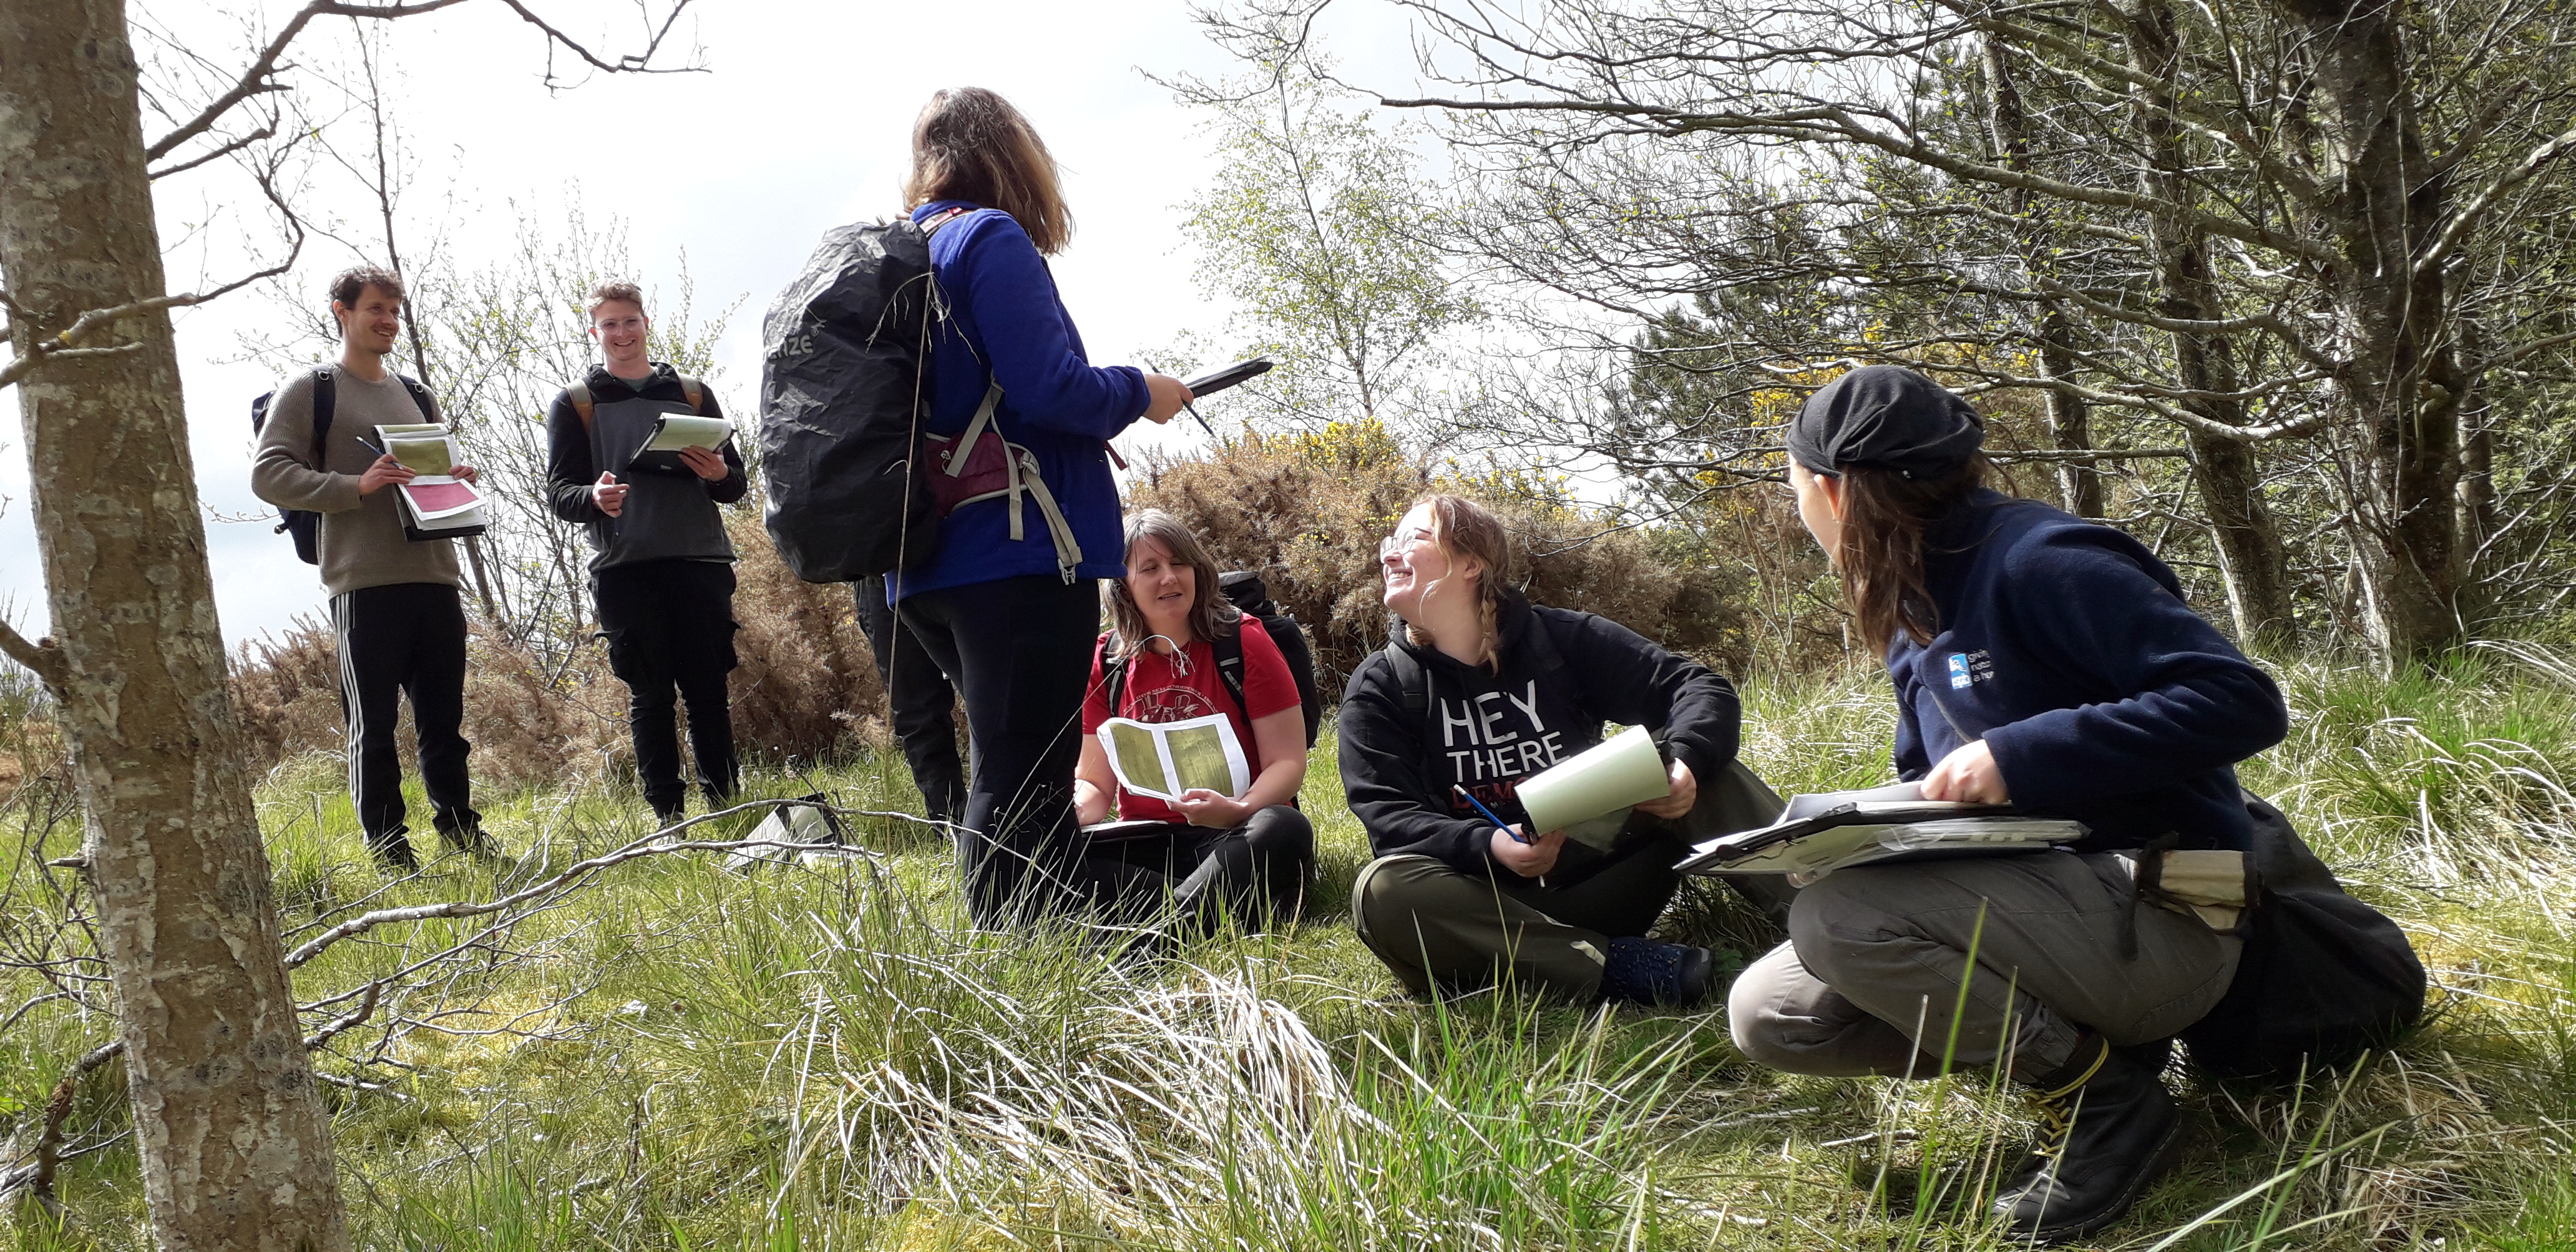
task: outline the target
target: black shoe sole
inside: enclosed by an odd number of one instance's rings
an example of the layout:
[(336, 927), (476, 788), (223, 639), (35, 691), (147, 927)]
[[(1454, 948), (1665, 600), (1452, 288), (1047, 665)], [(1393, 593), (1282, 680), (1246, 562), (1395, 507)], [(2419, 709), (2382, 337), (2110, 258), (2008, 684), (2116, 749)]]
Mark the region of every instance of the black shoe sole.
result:
[(2178, 1113), (2173, 1123), (2150, 1154), (2146, 1167), (2139, 1171), (2106, 1209), (2071, 1222), (2042, 1224), (2034, 1230), (2013, 1232), (2038, 1244), (2050, 1245), (2088, 1236), (2116, 1223), (2126, 1216), (2145, 1190), (2172, 1168), (2182, 1152), (2184, 1120)]

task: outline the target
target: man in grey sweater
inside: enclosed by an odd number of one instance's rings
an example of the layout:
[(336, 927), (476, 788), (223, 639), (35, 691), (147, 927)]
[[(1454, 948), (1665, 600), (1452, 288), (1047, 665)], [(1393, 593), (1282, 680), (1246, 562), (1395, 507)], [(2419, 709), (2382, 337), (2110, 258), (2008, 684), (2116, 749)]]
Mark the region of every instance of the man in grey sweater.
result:
[(549, 501), (558, 517), (585, 524), (592, 546), (591, 587), (612, 670), (630, 688), (630, 727), (642, 789), (657, 818), (667, 825), (684, 815), (686, 794), (673, 719), (680, 699), (685, 699), (690, 742), (702, 790), (710, 807), (729, 802), (738, 785), (731, 729), (726, 676), (737, 666), (732, 609), (735, 552), (717, 507), (743, 499), (748, 485), (736, 443), (728, 437), (716, 449), (686, 448), (676, 454), (637, 455), (664, 414), (723, 417), (705, 386), (648, 357), (649, 324), (639, 287), (608, 281), (590, 296), (591, 335), (601, 344), (604, 363), (557, 397), (548, 411)]
[[(254, 452), (253, 491), (272, 506), (319, 512), (318, 556), (337, 640), (350, 790), (370, 849), (388, 871), (410, 872), (419, 866), (408, 836), (396, 738), (400, 695), (411, 701), (423, 779), (438, 833), (454, 849), (484, 858), (494, 854), (471, 802), (467, 742), (461, 733), (466, 655), (466, 629), (453, 539), (408, 541), (394, 488), (414, 478), (412, 471), (370, 444), (375, 426), (438, 421), (425, 391), (387, 369), (402, 317), (403, 283), (393, 272), (368, 265), (343, 272), (331, 282), (331, 310), (341, 329), (342, 350), (338, 365), (301, 370), (275, 391)], [(326, 386), (332, 397), (330, 422), (316, 442), (315, 395)], [(476, 471), (458, 464), (453, 475), (470, 483)]]

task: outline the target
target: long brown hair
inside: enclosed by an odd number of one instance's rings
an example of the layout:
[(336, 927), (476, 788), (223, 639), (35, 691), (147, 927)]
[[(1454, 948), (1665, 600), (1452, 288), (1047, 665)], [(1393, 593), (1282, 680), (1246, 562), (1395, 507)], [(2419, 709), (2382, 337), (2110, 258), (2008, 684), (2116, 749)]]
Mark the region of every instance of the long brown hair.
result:
[(1003, 97), (987, 88), (965, 87), (937, 91), (918, 117), (912, 139), (912, 166), (904, 185), (907, 210), (941, 198), (961, 200), (1010, 213), (1042, 254), (1055, 255), (1070, 243), (1074, 223), (1061, 195), (1057, 162), (1025, 117)]
[(1891, 470), (1854, 466), (1838, 471), (1843, 484), (1840, 548), (1835, 557), (1846, 604), (1856, 618), (1864, 641), (1882, 659), (1900, 631), (1922, 645), (1940, 631), (1939, 614), (1926, 588), (1924, 574), (1925, 536), (1931, 526), (1972, 492), (1986, 485), (1990, 463), (1978, 454), (1953, 471), (1938, 478), (1909, 478)]
[[(1124, 554), (1131, 560), (1140, 542), (1149, 538), (1161, 543), (1177, 563), (1189, 566), (1195, 572), (1193, 600), (1187, 621), (1194, 637), (1208, 641), (1237, 632), (1241, 614), (1222, 594), (1219, 568), (1193, 534), (1176, 516), (1159, 509), (1145, 509), (1126, 517), (1124, 529)], [(1103, 580), (1101, 596), (1118, 636), (1118, 657), (1129, 657), (1141, 650), (1153, 633), (1122, 578)]]
[[(1433, 517), (1433, 542), (1450, 562), (1452, 573), (1434, 581), (1434, 585), (1454, 576), (1456, 560), (1462, 555), (1475, 559), (1484, 567), (1476, 585), (1479, 597), (1479, 614), (1485, 651), (1484, 664), (1499, 667), (1498, 612), (1506, 590), (1516, 579), (1515, 549), (1506, 526), (1495, 513), (1464, 497), (1443, 493), (1428, 493), (1416, 498), (1408, 508), (1428, 506)], [(1431, 646), (1431, 637), (1415, 623), (1406, 622), (1406, 639), (1418, 647)], [(1425, 586), (1422, 593), (1427, 598), (1433, 587)]]

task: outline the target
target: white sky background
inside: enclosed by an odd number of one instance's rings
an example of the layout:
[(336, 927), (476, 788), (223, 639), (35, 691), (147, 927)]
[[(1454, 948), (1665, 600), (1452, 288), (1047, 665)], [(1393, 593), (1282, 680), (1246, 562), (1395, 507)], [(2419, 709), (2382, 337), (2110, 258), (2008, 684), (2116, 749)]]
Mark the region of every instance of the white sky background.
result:
[[(1063, 165), (1078, 235), (1053, 270), (1095, 364), (1134, 363), (1188, 329), (1216, 330), (1227, 311), (1196, 291), (1179, 208), (1211, 166), (1200, 117), (1143, 74), (1228, 75), (1236, 68), (1190, 19), (1182, 0), (945, 0), (937, 4), (856, 4), (825, 0), (700, 0), (672, 39), (684, 58), (692, 22), (710, 74), (596, 77), (558, 94), (544, 89), (545, 50), (537, 33), (499, 5), (475, 4), (391, 24), (389, 93), (419, 169), (404, 205), (407, 231), (424, 238), (452, 190), (458, 208), (446, 244), (462, 267), (512, 251), (520, 206), (559, 207), (578, 194), (594, 228), (621, 216), (639, 282), (671, 292), (684, 249), (701, 316), (745, 295), (718, 350), (717, 394), (731, 411), (747, 414), (757, 405), (760, 315), (831, 225), (897, 212), (911, 120), (933, 89), (974, 84), (999, 90), (1030, 116)], [(284, 332), (282, 311), (256, 290), (177, 314), (178, 347), (221, 621), (228, 643), (250, 640), (325, 608), (318, 575), (265, 520), (219, 520), (263, 513), (248, 487), (249, 401), (274, 383), (267, 368), (239, 363), (245, 331)], [(234, 177), (187, 173), (157, 187), (172, 290), (189, 290), (239, 273), (239, 248), (270, 249), (273, 235)], [(11, 418), (0, 430), (0, 612), (30, 637), (45, 629), (45, 605), (14, 393), (0, 392)], [(1351, 77), (1392, 87), (1414, 80), (1408, 31), (1385, 6), (1335, 8), (1325, 42)], [(576, 32), (632, 13), (622, 0), (552, 0), (538, 9)], [(207, 25), (192, 50), (221, 66), (246, 65), (252, 56), (237, 23)], [(317, 236), (300, 266), (310, 288), (355, 257)], [(316, 180), (347, 201), (320, 208), (357, 224), (371, 219), (373, 207), (345, 180)], [(368, 151), (360, 117), (335, 136), (345, 152)], [(305, 38), (327, 35), (335, 58), (348, 38), (318, 22)], [(1206, 438), (1183, 416), (1159, 437)], [(641, 43), (624, 24), (608, 44), (621, 52)], [(165, 22), (206, 21), (172, 11), (172, 0), (153, 8)], [(270, 28), (301, 5), (269, 2)], [(1119, 445), (1130, 452), (1150, 436), (1130, 433)], [(218, 224), (185, 238), (212, 211)]]

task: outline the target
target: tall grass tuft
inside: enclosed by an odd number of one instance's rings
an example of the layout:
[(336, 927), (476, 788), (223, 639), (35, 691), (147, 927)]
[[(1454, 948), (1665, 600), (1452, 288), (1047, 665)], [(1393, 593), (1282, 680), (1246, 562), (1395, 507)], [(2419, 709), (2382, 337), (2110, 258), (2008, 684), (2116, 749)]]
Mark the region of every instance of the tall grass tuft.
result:
[[(691, 850), (617, 867), (598, 884), (491, 930), (458, 918), (383, 928), (330, 949), (295, 975), (308, 1002), (344, 994), (453, 944), (467, 944), (319, 1052), (360, 1245), (371, 1248), (2001, 1249), (2016, 1246), (1977, 1214), (2024, 1149), (2017, 1096), (1979, 1077), (1918, 1084), (1794, 1077), (1753, 1068), (1728, 1044), (1722, 1013), (1606, 1011), (1490, 993), (1435, 1003), (1404, 998), (1348, 929), (1347, 887), (1368, 849), (1338, 796), (1331, 742), (1318, 747), (1306, 793), (1326, 873), (1302, 920), (1281, 934), (1223, 934), (1156, 961), (1078, 926), (1005, 936), (972, 931), (959, 908), (945, 835), (900, 818), (854, 821), (867, 858), (736, 873)], [(2130, 1250), (2556, 1249), (2576, 1241), (2576, 865), (2576, 669), (2554, 653), (2484, 649), (2433, 675), (2394, 682), (2312, 661), (2278, 670), (2295, 712), (2291, 740), (2246, 768), (2361, 893), (2409, 927), (2436, 982), (2437, 1017), (2391, 1054), (2288, 1088), (2219, 1088), (2172, 1073), (2191, 1128), (2184, 1160), (2127, 1221), (2086, 1246)], [(594, 772), (488, 803), (489, 823), (522, 864), (504, 876), (443, 859), (420, 878), (387, 885), (368, 864), (332, 757), (304, 753), (269, 770), (257, 793), (291, 943), (366, 909), (488, 896), (653, 833), (632, 792)], [(30, 773), (0, 810), (0, 1132), (14, 1160), (55, 1083), (113, 1028), (81, 926), (77, 876), (46, 864), (78, 848), (77, 807), (58, 780)], [(1881, 675), (1854, 671), (1748, 684), (1745, 758), (1783, 793), (1882, 781), (1892, 719)], [(117, 1068), (76, 1081), (59, 1218), (34, 1207), (0, 1210), (0, 1247), (117, 1249), (145, 1243)], [(889, 812), (917, 805), (900, 762), (883, 755), (755, 770), (754, 790)], [(1761, 931), (1724, 892), (1692, 889), (1666, 926), (1755, 954)], [(691, 833), (722, 839), (746, 824), (729, 818)]]

